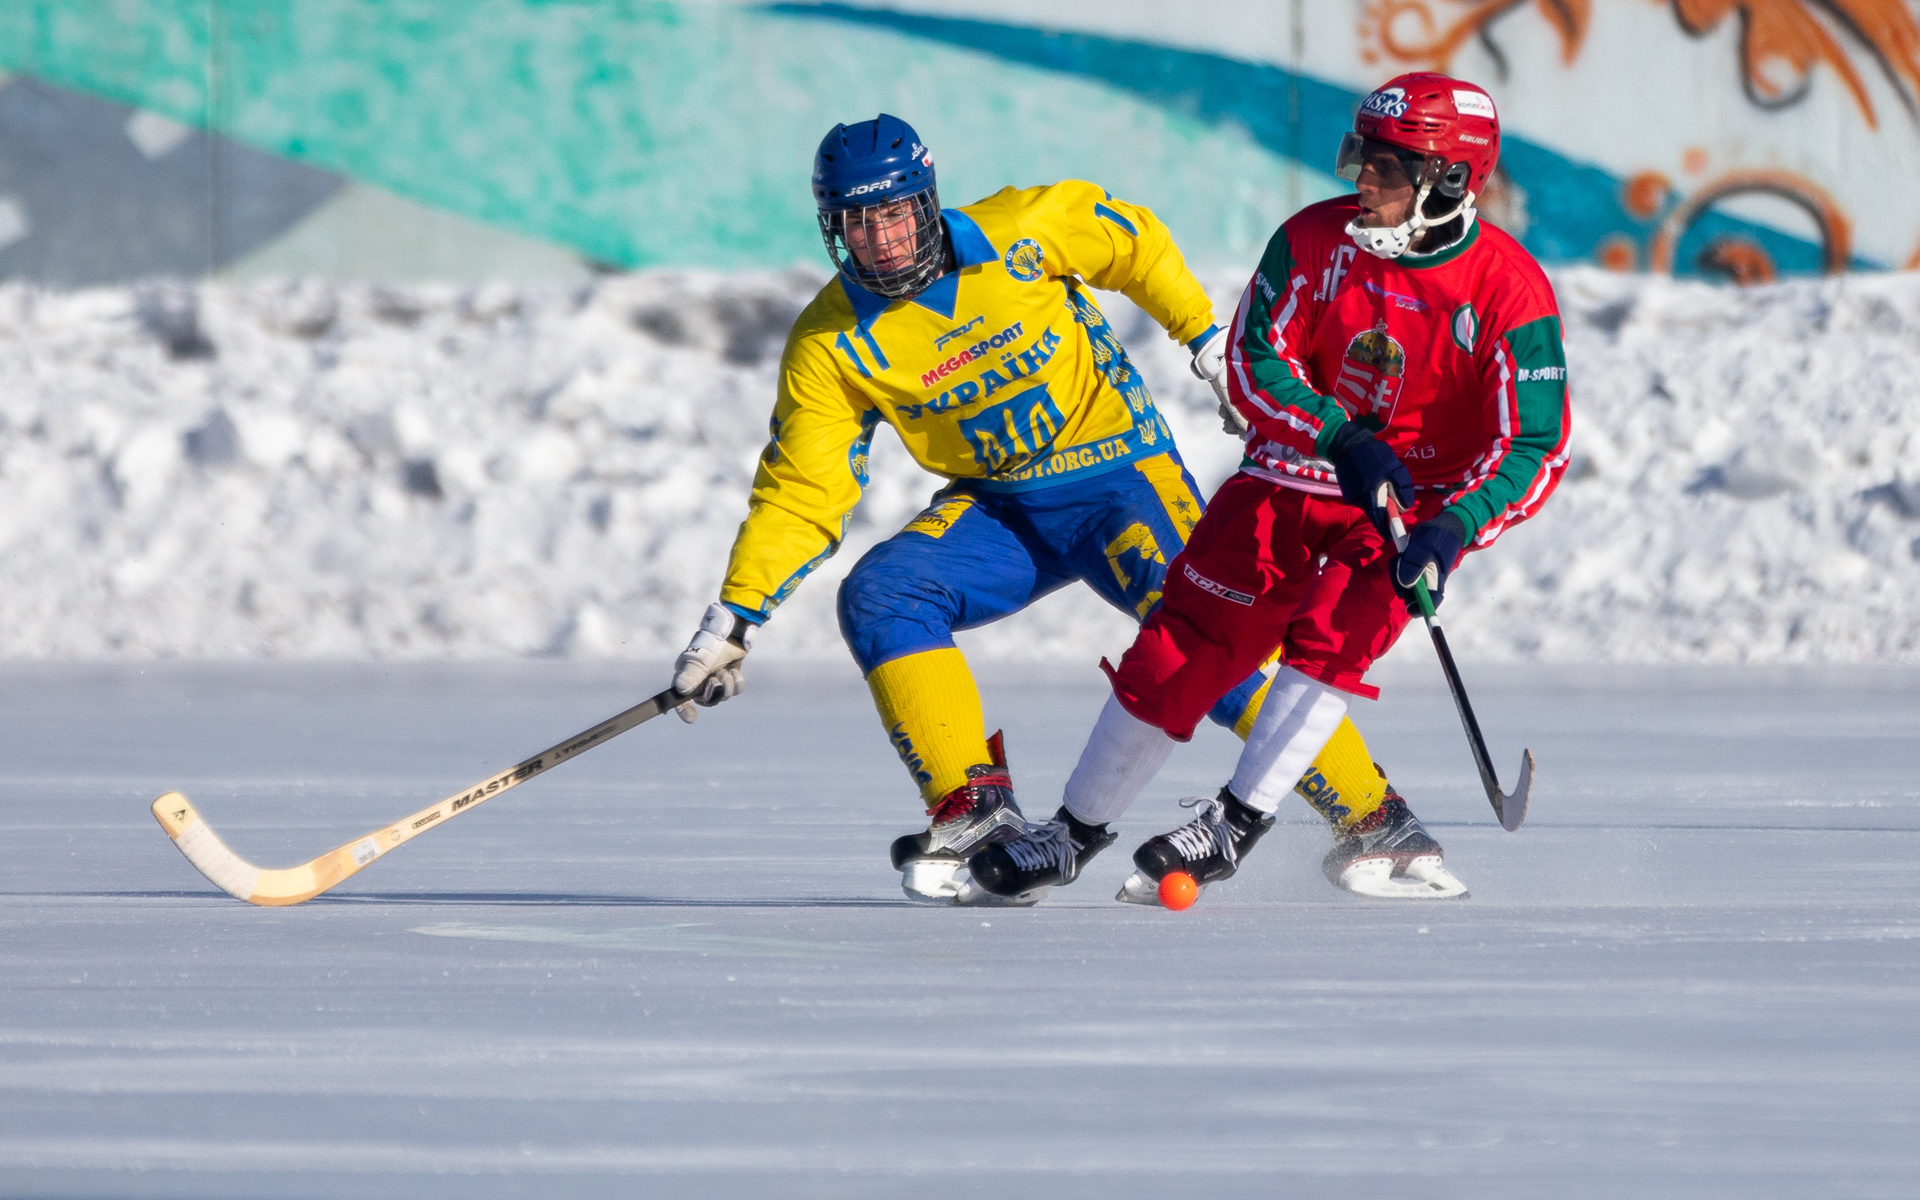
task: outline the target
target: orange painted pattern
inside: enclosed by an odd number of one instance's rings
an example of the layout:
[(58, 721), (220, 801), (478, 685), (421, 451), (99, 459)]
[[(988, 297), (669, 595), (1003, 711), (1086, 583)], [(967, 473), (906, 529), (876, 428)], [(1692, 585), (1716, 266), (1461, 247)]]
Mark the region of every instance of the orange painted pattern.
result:
[(1777, 268), (1770, 255), (1754, 240), (1737, 236), (1723, 236), (1713, 240), (1698, 256), (1698, 265), (1707, 273), (1724, 275), (1739, 287), (1751, 287), (1773, 282), (1777, 279)]
[[(1870, 127), (1878, 128), (1878, 117), (1858, 69), (1829, 26), (1860, 45), (1915, 114), (1920, 116), (1920, 25), (1904, 0), (1667, 0), (1685, 33), (1704, 36), (1736, 13), (1741, 24), (1741, 61), (1745, 91), (1756, 104), (1770, 108), (1791, 105), (1805, 96), (1814, 69), (1823, 63), (1835, 71)], [(1558, 34), (1563, 62), (1575, 61), (1591, 23), (1591, 0), (1367, 0), (1359, 24), (1362, 58), (1445, 71), (1466, 41), (1480, 36), (1497, 57), (1489, 32), (1496, 20), (1531, 6)]]
[[(1676, 16), (1685, 31), (1698, 35), (1710, 32), (1737, 10), (1742, 24), (1742, 68), (1749, 93), (1757, 102), (1770, 107), (1793, 103), (1805, 93), (1813, 67), (1824, 62), (1839, 75), (1871, 128), (1879, 124), (1864, 83), (1845, 52), (1814, 14), (1815, 6), (1803, 0), (1672, 0)], [(1833, 14), (1840, 26), (1856, 35), (1911, 109), (1920, 93), (1920, 27), (1902, 0), (1823, 0), (1816, 6)], [(1785, 81), (1771, 76), (1772, 64), (1786, 64), (1791, 74)]]
[(1509, 12), (1535, 4), (1560, 35), (1563, 61), (1570, 63), (1576, 58), (1590, 21), (1592, 0), (1371, 0), (1362, 7), (1360, 27), (1363, 60), (1372, 63), (1384, 59), (1446, 71), (1459, 48)]
[[(1699, 188), (1668, 215), (1648, 246), (1648, 268), (1658, 273), (1672, 273), (1676, 247), (1687, 230), (1713, 203), (1743, 194), (1769, 195), (1790, 201), (1812, 218), (1818, 229), (1825, 274), (1846, 272), (1852, 254), (1852, 230), (1850, 222), (1831, 195), (1814, 183), (1791, 172), (1774, 169), (1731, 171)], [(1717, 251), (1711, 265), (1738, 275), (1736, 268), (1752, 270), (1755, 261), (1742, 247)]]
[(1650, 220), (1658, 214), (1673, 191), (1671, 182), (1659, 172), (1647, 171), (1638, 174), (1627, 181), (1623, 189), (1622, 205), (1630, 215), (1640, 220)]

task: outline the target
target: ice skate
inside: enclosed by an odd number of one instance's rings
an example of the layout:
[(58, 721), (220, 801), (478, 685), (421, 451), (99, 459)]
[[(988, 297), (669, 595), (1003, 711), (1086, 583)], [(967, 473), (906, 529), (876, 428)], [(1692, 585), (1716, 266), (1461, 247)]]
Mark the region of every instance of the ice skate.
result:
[(930, 812), (928, 830), (900, 837), (892, 844), (891, 857), (894, 867), (902, 872), (902, 887), (909, 898), (924, 903), (953, 904), (961, 889), (959, 875), (975, 851), (1021, 838), (1029, 829), (1015, 801), (1004, 759), (996, 751), (994, 763), (968, 767), (969, 783), (948, 793)]
[(1442, 865), (1442, 847), (1428, 834), (1400, 796), (1390, 786), (1380, 806), (1342, 836), (1324, 858), (1321, 868), (1330, 882), (1355, 894), (1378, 898), (1401, 899), (1443, 899), (1467, 896), (1466, 886)]
[(960, 889), (955, 902), (964, 905), (994, 904), (1024, 906), (1036, 903), (1053, 887), (1073, 883), (1084, 864), (1118, 838), (1103, 825), (1093, 826), (1077, 821), (1063, 805), (1051, 820), (1040, 826), (1029, 826), (1024, 837), (977, 852), (969, 862), (970, 879)]
[(1179, 870), (1191, 876), (1202, 892), (1208, 884), (1232, 877), (1241, 859), (1275, 823), (1275, 817), (1247, 807), (1225, 786), (1215, 799), (1196, 797), (1181, 801), (1182, 806), (1197, 809), (1195, 818), (1175, 830), (1149, 839), (1134, 852), (1135, 870), (1121, 888), (1115, 899), (1145, 905), (1159, 905), (1159, 881), (1166, 875)]

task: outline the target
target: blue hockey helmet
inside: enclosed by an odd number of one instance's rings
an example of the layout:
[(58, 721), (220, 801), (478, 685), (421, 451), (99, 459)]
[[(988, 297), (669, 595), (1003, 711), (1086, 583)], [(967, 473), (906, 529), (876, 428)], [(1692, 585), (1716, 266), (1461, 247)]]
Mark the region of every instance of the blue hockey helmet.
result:
[(897, 299), (915, 296), (941, 274), (945, 255), (944, 229), (940, 217), (932, 155), (908, 123), (883, 113), (875, 120), (837, 126), (825, 136), (816, 153), (812, 182), (823, 238), (835, 266), (856, 284), (876, 294)]
[(935, 188), (933, 157), (911, 126), (901, 119), (882, 113), (877, 119), (852, 125), (838, 124), (825, 136), (816, 153), (812, 181), (817, 207), (822, 211), (857, 208)]

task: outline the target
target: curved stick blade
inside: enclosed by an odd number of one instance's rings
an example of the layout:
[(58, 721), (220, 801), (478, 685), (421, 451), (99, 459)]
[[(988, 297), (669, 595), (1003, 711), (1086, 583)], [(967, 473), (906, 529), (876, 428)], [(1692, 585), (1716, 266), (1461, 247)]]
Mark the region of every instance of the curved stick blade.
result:
[(1511, 793), (1499, 793), (1496, 805), (1501, 825), (1507, 832), (1517, 831), (1526, 818), (1535, 769), (1535, 760), (1530, 750), (1524, 750), (1523, 761), (1516, 789)]
[(263, 872), (231, 850), (207, 825), (184, 795), (178, 792), (169, 792), (156, 799), (150, 808), (153, 814), (181, 852), (208, 880), (238, 899), (251, 902)]
[(453, 817), (472, 811), (481, 803), (690, 699), (668, 689), (596, 726), (384, 828), (290, 868), (260, 868), (236, 854), (208, 826), (183, 794), (170, 791), (153, 802), (152, 813), (183, 854), (209, 881), (239, 899), (261, 906), (296, 905), (327, 891), (424, 830), (438, 829)]

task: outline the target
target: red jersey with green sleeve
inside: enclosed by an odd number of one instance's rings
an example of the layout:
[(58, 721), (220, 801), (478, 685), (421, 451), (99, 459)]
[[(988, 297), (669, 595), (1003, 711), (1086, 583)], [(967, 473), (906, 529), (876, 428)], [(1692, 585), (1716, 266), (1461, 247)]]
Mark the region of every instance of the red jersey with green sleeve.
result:
[(1510, 235), (1476, 220), (1460, 243), (1432, 255), (1382, 259), (1360, 251), (1343, 228), (1362, 211), (1349, 196), (1303, 208), (1277, 231), (1242, 299), (1232, 329), (1227, 370), (1231, 400), (1251, 424), (1242, 470), (1285, 486), (1338, 495), (1333, 467), (1323, 457), (1331, 435), (1350, 419), (1368, 425), (1406, 464), (1417, 487), (1445, 493), (1446, 509), (1463, 521), (1471, 547), (1488, 546), (1507, 526), (1532, 514), (1556, 486), (1567, 462), (1570, 419), (1560, 316), (1551, 286), (1538, 264)]

